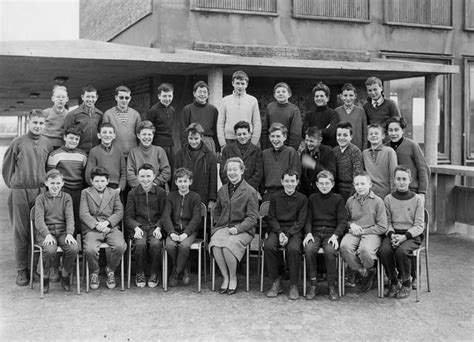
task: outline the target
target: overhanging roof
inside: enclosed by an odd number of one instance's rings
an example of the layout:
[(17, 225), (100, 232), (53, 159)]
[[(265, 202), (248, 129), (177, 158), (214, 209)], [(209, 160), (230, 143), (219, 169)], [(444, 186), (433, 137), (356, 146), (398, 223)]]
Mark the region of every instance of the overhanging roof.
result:
[[(0, 41), (0, 115), (21, 115), (33, 108), (46, 108), (50, 106), (50, 91), (54, 84), (55, 76), (69, 76), (67, 85), (70, 98), (78, 98), (81, 86), (91, 83), (99, 89), (113, 87), (120, 83), (161, 74), (188, 75), (206, 75), (211, 66), (222, 67), (224, 74), (230, 74), (238, 68), (244, 68), (251, 76), (260, 76), (286, 78), (303, 78), (353, 80), (365, 79), (369, 76), (377, 76), (384, 80), (407, 78), (429, 75), (451, 74), (459, 72), (458, 66), (445, 65), (396, 60), (373, 59), (369, 62), (358, 62), (244, 57), (186, 50), (177, 50), (173, 53), (163, 53), (158, 49), (86, 40), (73, 40), (69, 41)], [(36, 99), (31, 99), (27, 96), (33, 91), (41, 95)], [(5, 112), (10, 106), (17, 106), (15, 109)], [(22, 106), (17, 105), (17, 101), (25, 101)]]

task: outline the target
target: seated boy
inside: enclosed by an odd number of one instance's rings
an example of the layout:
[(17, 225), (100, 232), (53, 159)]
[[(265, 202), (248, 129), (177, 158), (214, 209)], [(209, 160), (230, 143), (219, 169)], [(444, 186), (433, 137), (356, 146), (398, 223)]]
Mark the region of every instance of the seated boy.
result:
[(305, 298), (311, 300), (317, 295), (319, 291), (317, 283), (317, 256), (320, 246), (324, 251), (324, 257), (326, 265), (329, 299), (332, 300), (337, 300), (336, 288), (335, 290), (337, 275), (337, 252), (339, 245), (339, 241), (344, 235), (347, 229), (347, 213), (343, 199), (340, 195), (332, 192), (334, 185), (334, 177), (331, 172), (324, 170), (318, 173), (316, 182), (319, 192), (313, 194), (309, 197), (308, 212), (306, 219), (305, 230), (306, 236), (303, 242), (306, 258), (308, 264), (311, 286)]
[(394, 170), (397, 165), (397, 156), (395, 151), (390, 147), (383, 145), (383, 140), (385, 136), (383, 127), (375, 123), (368, 126), (368, 139), (370, 147), (362, 152), (365, 169), (372, 180), (373, 186), (373, 192), (382, 199), (394, 190), (393, 180)]
[(305, 148), (301, 155), (302, 170), (301, 185), (301, 192), (307, 196), (311, 195), (313, 193), (318, 192), (318, 188), (316, 186), (316, 177), (319, 172), (325, 169), (330, 171), (332, 174), (336, 174), (336, 160), (331, 146), (321, 144), (322, 140), (322, 135), (321, 131), (318, 127), (314, 126), (308, 128), (305, 133)]
[(178, 190), (170, 192), (167, 198), (165, 209), (162, 220), (162, 224), (168, 235), (166, 239), (166, 249), (172, 264), (172, 271), (169, 280), (169, 285), (173, 287), (178, 285), (178, 281), (181, 275), (184, 286), (190, 283), (189, 270), (187, 263), (191, 245), (195, 240), (197, 235), (197, 231), (201, 222), (201, 201), (200, 196), (195, 192), (189, 190), (193, 182), (193, 173), (189, 170), (185, 168), (177, 168), (174, 174), (174, 179)]
[(74, 232), (74, 217), (72, 201), (70, 195), (61, 191), (64, 184), (63, 176), (57, 169), (53, 169), (47, 172), (45, 184), (48, 189), (47, 192), (38, 196), (35, 201), (35, 213), (36, 243), (43, 247), (44, 285), (44, 293), (49, 292), (49, 271), (58, 247), (62, 248), (64, 254), (60, 279), (62, 287), (65, 291), (70, 292), (70, 280), (69, 276), (72, 271), (75, 259), (79, 250), (77, 243), (73, 236)]
[[(203, 142), (204, 130), (200, 124), (192, 123), (186, 128), (187, 136), (187, 143), (182, 149), (178, 151), (174, 159), (175, 163), (173, 169), (186, 168), (192, 172), (193, 176), (193, 180), (190, 184), (190, 189), (200, 195), (201, 200), (210, 210), (214, 208), (217, 195), (217, 161), (214, 153), (209, 150)], [(173, 190), (176, 190), (177, 185), (176, 180), (172, 187)]]
[(116, 137), (115, 132), (115, 128), (109, 123), (102, 123), (97, 134), (97, 135), (100, 140), (101, 144), (92, 148), (89, 154), (86, 169), (85, 176), (86, 182), (92, 186), (90, 174), (92, 169), (96, 167), (103, 167), (110, 171), (108, 188), (109, 187), (123, 193), (126, 185), (126, 167), (125, 158), (121, 149), (113, 143)]
[(287, 138), (287, 129), (282, 123), (274, 122), (269, 129), (269, 137), (272, 147), (264, 150), (263, 153), (263, 178), (261, 186), (263, 201), (268, 201), (273, 193), (283, 189), (281, 179), (285, 170), (291, 169), (299, 174), (301, 171), (301, 166), (298, 154), (294, 148), (289, 146), (284, 145)]
[(348, 213), (348, 224), (349, 230), (342, 240), (340, 248), (342, 256), (351, 270), (357, 271), (362, 278), (360, 288), (361, 292), (366, 292), (372, 287), (373, 279), (375, 272), (374, 265), (382, 238), (387, 229), (387, 217), (383, 201), (370, 190), (372, 185), (370, 177), (367, 172), (363, 171), (355, 175), (354, 180), (354, 185), (356, 193), (348, 199), (346, 206)]
[[(395, 170), (394, 179), (396, 191), (386, 196), (384, 201), (386, 209), (388, 224), (388, 230), (385, 237), (382, 242), (379, 252), (380, 259), (390, 280), (390, 287), (386, 296), (390, 298), (395, 297), (399, 299), (407, 298), (411, 292), (411, 283), (410, 278), (412, 265), (411, 260), (412, 252), (420, 246), (423, 238), (424, 224), (424, 202), (420, 196), (409, 190), (409, 186), (412, 179), (410, 169), (405, 166), (397, 166)], [(399, 277), (402, 283), (400, 284)]]
[(306, 219), (307, 207), (307, 198), (296, 190), (299, 180), (298, 174), (291, 170), (286, 170), (282, 176), (281, 183), (284, 189), (275, 193), (271, 196), (268, 217), (268, 224), (270, 231), (267, 238), (264, 243), (265, 259), (269, 276), (273, 282), (271, 288), (266, 294), (266, 296), (272, 298), (283, 292), (279, 270), (281, 261), (279, 247), (286, 247), (287, 251), (287, 257), (290, 274), (290, 288), (288, 297), (292, 300), (299, 299), (298, 283), (301, 260), (301, 253), (302, 231)]
[(345, 204), (350, 196), (354, 194), (353, 179), (353, 175), (363, 170), (363, 161), (362, 154), (358, 147), (351, 142), (353, 136), (352, 125), (348, 122), (339, 122), (336, 129), (336, 138), (338, 145), (333, 150), (336, 161), (336, 192), (342, 196)]
[(148, 287), (153, 288), (159, 284), (159, 275), (161, 259), (162, 243), (162, 237), (160, 220), (164, 211), (166, 200), (166, 195), (165, 191), (153, 182), (156, 176), (152, 165), (146, 163), (139, 167), (137, 175), (139, 185), (129, 192), (125, 213), (125, 225), (129, 232), (128, 234), (132, 239), (133, 256), (136, 263), (136, 286), (140, 288), (144, 287), (146, 283), (145, 272), (147, 268), (147, 249), (149, 253), (151, 261), (150, 270), (150, 276), (148, 282)]
[(80, 213), (82, 224), (82, 232), (84, 244), (84, 253), (91, 271), (90, 282), (90, 287), (95, 290), (99, 288), (99, 262), (98, 264), (100, 244), (105, 241), (110, 247), (110, 252), (107, 256), (107, 265), (106, 269), (107, 277), (107, 287), (112, 290), (116, 285), (114, 273), (121, 260), (122, 255), (126, 249), (126, 244), (123, 237), (123, 233), (119, 229), (119, 224), (123, 216), (123, 206), (118, 192), (108, 187), (109, 177), (109, 173), (105, 168), (97, 167), (91, 170), (91, 174), (92, 186), (83, 190), (81, 194)]
[(136, 187), (139, 183), (137, 176), (138, 167), (146, 163), (148, 163), (152, 165), (155, 171), (156, 177), (154, 183), (164, 188), (166, 183), (171, 179), (171, 171), (166, 152), (162, 147), (153, 145), (152, 144), (155, 132), (155, 128), (151, 122), (147, 120), (140, 122), (136, 133), (140, 143), (138, 147), (132, 149), (129, 154), (127, 161), (127, 181), (130, 188)]

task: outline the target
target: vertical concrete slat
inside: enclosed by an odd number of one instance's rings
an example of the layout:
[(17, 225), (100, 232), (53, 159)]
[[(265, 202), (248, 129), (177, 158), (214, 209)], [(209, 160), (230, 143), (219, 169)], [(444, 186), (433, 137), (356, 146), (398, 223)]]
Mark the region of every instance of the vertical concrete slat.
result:
[(210, 88), (209, 103), (214, 105), (214, 106), (218, 107), (223, 97), (223, 72), (222, 68), (215, 67), (211, 67), (208, 72), (208, 83)]

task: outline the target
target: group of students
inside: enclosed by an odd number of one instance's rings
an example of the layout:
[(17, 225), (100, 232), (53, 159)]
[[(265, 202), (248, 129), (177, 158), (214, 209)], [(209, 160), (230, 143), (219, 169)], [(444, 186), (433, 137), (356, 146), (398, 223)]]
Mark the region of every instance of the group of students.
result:
[[(173, 155), (173, 85), (165, 83), (158, 87), (158, 102), (142, 115), (130, 107), (131, 90), (124, 86), (117, 87), (115, 93), (116, 106), (103, 113), (94, 106), (98, 98), (97, 90), (91, 86), (84, 87), (81, 96), (83, 103), (73, 111), (67, 112), (68, 95), (65, 86), (55, 86), (52, 95), (53, 107), (45, 110), (32, 110), (28, 116), (28, 133), (13, 140), (4, 157), (2, 174), (6, 184), (11, 190), (8, 203), (14, 234), (18, 286), (28, 284), (29, 210), (35, 204), (35, 240), (44, 247), (45, 291), (49, 289), (49, 279), (60, 280), (65, 291), (70, 291), (69, 277), (78, 249), (75, 235), (81, 234), (84, 254), (91, 268), (90, 287), (99, 288), (99, 245), (106, 241), (111, 247), (107, 256), (106, 283), (109, 288), (115, 288), (115, 271), (126, 248), (124, 233), (131, 239), (136, 269), (135, 283), (139, 287), (155, 287), (159, 284), (162, 247), (166, 248), (172, 264), (169, 285), (189, 284), (189, 248), (197, 237), (201, 223), (201, 202), (205, 204), (213, 218), (209, 248), (223, 276), (220, 293), (235, 294), (237, 287), (237, 266), (255, 233), (259, 201), (270, 201), (265, 248), (268, 273), (273, 282), (266, 296), (274, 297), (282, 292), (278, 250), (281, 246), (287, 248), (290, 283), (289, 299), (299, 299), (297, 286), (302, 248), (307, 256), (311, 286), (306, 298), (311, 299), (318, 293), (316, 253), (321, 245), (325, 251), (326, 267), (330, 299), (335, 299), (335, 257), (339, 248), (349, 267), (360, 275), (361, 290), (369, 289), (373, 280), (373, 264), (378, 252), (391, 280), (389, 296), (403, 298), (409, 295), (410, 269), (400, 258), (421, 243), (423, 228), (419, 221), (423, 208), (423, 194), (427, 192), (429, 170), (419, 146), (402, 134), (406, 124), (393, 101), (384, 98), (381, 81), (373, 76), (365, 82), (369, 99), (363, 108), (354, 105), (357, 95), (356, 88), (350, 84), (344, 84), (340, 95), (344, 105), (333, 110), (327, 107), (331, 91), (321, 82), (312, 91), (316, 107), (307, 113), (303, 119), (298, 107), (289, 102), (291, 88), (281, 81), (273, 89), (275, 102), (269, 103), (262, 121), (256, 98), (246, 93), (249, 79), (245, 72), (237, 71), (232, 75), (233, 94), (224, 97), (218, 109), (208, 102), (209, 86), (201, 80), (193, 88), (194, 102), (184, 107), (181, 117), (181, 149)], [(57, 245), (64, 250), (61, 272), (56, 274), (59, 264), (55, 256)], [(221, 189), (217, 189), (219, 152)], [(384, 145), (385, 131), (391, 139)], [(124, 232), (119, 227), (123, 220)]]

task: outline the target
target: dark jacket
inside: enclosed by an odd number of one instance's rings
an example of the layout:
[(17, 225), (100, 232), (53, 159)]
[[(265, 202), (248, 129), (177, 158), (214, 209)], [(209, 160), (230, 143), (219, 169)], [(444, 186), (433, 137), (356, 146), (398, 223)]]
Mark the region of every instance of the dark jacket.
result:
[(177, 191), (173, 191), (167, 196), (165, 209), (162, 220), (163, 227), (169, 235), (172, 233), (179, 234), (186, 233), (188, 236), (197, 231), (201, 223), (201, 200), (198, 194), (190, 190), (184, 197)]
[(335, 178), (336, 174), (336, 159), (333, 151), (330, 147), (323, 145), (319, 145), (319, 152), (315, 152), (315, 154), (311, 156), (310, 152), (306, 148), (301, 155), (309, 155), (316, 161), (316, 165), (315, 169), (305, 168), (302, 164), (301, 186), (300, 191), (307, 196), (311, 194), (319, 191), (316, 185), (316, 177), (319, 172), (323, 170), (327, 170), (331, 172)]
[(95, 146), (99, 145), (99, 140), (97, 136), (98, 128), (101, 124), (103, 119), (103, 112), (96, 108), (95, 107), (94, 112), (91, 116), (82, 104), (77, 108), (68, 113), (65, 118), (64, 123), (64, 130), (72, 126), (77, 126), (81, 128), (83, 132), (78, 146), (76, 147), (87, 153)]

